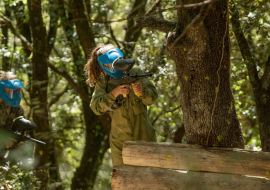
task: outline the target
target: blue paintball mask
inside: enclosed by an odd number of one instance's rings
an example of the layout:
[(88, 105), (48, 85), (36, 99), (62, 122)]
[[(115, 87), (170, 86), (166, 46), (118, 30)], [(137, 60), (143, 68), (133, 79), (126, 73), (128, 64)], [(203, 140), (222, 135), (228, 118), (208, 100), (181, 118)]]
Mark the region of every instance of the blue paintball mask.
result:
[(105, 72), (105, 73), (114, 78), (119, 78), (123, 76), (124, 76), (124, 74), (123, 72), (116, 69), (115, 69), (113, 65), (116, 60), (123, 58), (123, 53), (120, 49), (116, 48), (115, 48), (113, 49), (112, 49), (102, 55), (98, 56), (98, 62), (101, 67)]
[(0, 81), (0, 97), (9, 105), (13, 107), (15, 107), (19, 106), (20, 102), (22, 97), (21, 88), (25, 88), (24, 86), (19, 79), (15, 79), (11, 80), (5, 81)]

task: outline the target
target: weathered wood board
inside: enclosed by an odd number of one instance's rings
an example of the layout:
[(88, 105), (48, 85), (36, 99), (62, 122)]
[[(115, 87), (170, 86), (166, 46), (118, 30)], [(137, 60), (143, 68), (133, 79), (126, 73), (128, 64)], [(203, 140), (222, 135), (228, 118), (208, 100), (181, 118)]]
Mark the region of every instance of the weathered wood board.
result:
[(123, 165), (114, 167), (113, 176), (111, 180), (111, 184), (112, 190), (139, 190), (143, 189), (160, 190), (222, 190), (270, 190), (270, 180), (263, 178), (248, 177), (240, 175), (232, 174), (211, 173), (207, 172), (198, 172), (190, 171), (186, 173), (182, 173), (176, 170), (165, 169), (163, 168), (146, 167), (134, 166)]
[(136, 142), (128, 141), (124, 143), (123, 154), (123, 162), (127, 165), (146, 166), (166, 168), (185, 170), (202, 171), (224, 173), (238, 174), (254, 176), (270, 177), (270, 152), (263, 152), (249, 151), (241, 149), (221, 148), (205, 148), (201, 146), (173, 143), (165, 143), (143, 142), (144, 141)]

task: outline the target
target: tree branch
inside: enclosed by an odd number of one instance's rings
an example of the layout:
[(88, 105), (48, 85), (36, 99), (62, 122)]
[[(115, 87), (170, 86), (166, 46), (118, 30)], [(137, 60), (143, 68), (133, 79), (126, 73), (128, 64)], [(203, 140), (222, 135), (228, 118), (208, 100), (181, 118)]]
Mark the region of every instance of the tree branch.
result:
[(49, 102), (49, 107), (50, 107), (58, 101), (65, 92), (68, 92), (66, 91), (70, 88), (67, 87), (70, 85), (65, 85), (67, 86), (63, 89), (65, 90), (63, 90), (59, 93), (55, 94), (53, 99)]
[(57, 0), (55, 4), (54, 4), (52, 0), (48, 1), (50, 2), (49, 13), (50, 17), (49, 28), (47, 42), (48, 40), (48, 55), (49, 55), (53, 47), (55, 42), (56, 36), (58, 26), (59, 10), (60, 12), (58, 2)]
[[(145, 6), (146, 2), (146, 0), (144, 0), (139, 3), (139, 4), (135, 2), (134, 5), (135, 5), (132, 10), (124, 14), (125, 15), (129, 15), (129, 17), (133, 15), (136, 15), (138, 13), (134, 13)], [(139, 5), (136, 5), (137, 4)]]
[(58, 74), (65, 78), (72, 87), (79, 95), (84, 101), (86, 101), (90, 103), (91, 99), (80, 87), (79, 85), (75, 83), (73, 79), (71, 78), (67, 72), (62, 70), (55, 67), (52, 63), (48, 62), (48, 65), (50, 69), (51, 69)]
[(177, 37), (177, 38), (170, 47), (171, 48), (183, 37), (184, 37), (191, 27), (195, 25), (195, 23), (199, 22), (200, 19), (201, 22), (205, 20), (206, 16), (209, 14), (210, 10), (215, 2), (219, 0), (213, 0), (208, 3), (210, 3), (207, 7), (206, 11), (203, 14), (204, 9), (203, 5), (207, 5), (206, 4), (202, 4), (202, 6), (197, 16), (186, 26), (184, 30), (181, 34), (181, 35)]
[[(128, 18), (127, 23), (126, 33), (124, 39), (124, 41), (129, 42), (137, 42), (138, 39), (141, 33), (142, 28), (137, 27), (133, 19), (129, 19), (134, 17), (145, 13), (145, 6), (147, 1), (145, 0), (135, 0), (133, 5), (132, 10), (129, 14), (127, 18)], [(125, 56), (131, 57), (133, 53), (135, 47), (135, 43), (134, 46), (125, 45), (124, 43), (124, 47), (123, 52)]]
[(176, 26), (176, 22), (171, 22), (166, 20), (151, 16), (152, 17), (143, 17), (136, 19), (135, 18), (135, 23), (136, 21), (138, 27), (147, 27), (149, 28), (159, 30), (168, 33), (171, 31), (173, 31)]
[(113, 40), (113, 42), (114, 40), (120, 50), (121, 47), (118, 42), (118, 41), (115, 36), (114, 34), (111, 26), (109, 26), (109, 30), (110, 30), (111, 37)]
[(158, 6), (161, 1), (162, 0), (156, 0), (145, 14), (145, 16), (146, 16), (154, 11), (157, 6)]
[[(19, 33), (23, 36), (25, 37), (25, 38), (29, 43), (30, 45), (32, 42), (31, 30), (30, 28), (29, 19), (26, 18), (27, 16), (24, 11), (26, 5), (20, 0), (19, 0), (17, 4), (12, 8), (14, 12), (16, 12), (17, 27), (16, 28)], [(23, 51), (25, 52), (26, 56), (26, 57), (30, 57), (32, 51), (28, 49), (28, 48), (21, 40), (21, 42), (23, 46)], [(31, 82), (30, 85), (31, 87)]]
[[(200, 3), (190, 4), (181, 5), (170, 7), (166, 9), (161, 9), (157, 11), (151, 10), (151, 13), (148, 13), (147, 16), (150, 16), (158, 14), (166, 11), (169, 10), (184, 9), (184, 8), (188, 9), (191, 8), (195, 8), (206, 5), (213, 2), (213, 1), (217, 1), (215, 0), (208, 0)], [(91, 22), (100, 23), (109, 23), (125, 21), (129, 21), (136, 18), (145, 17), (145, 13), (144, 13), (142, 14), (141, 14), (133, 16), (120, 19), (116, 20), (107, 21), (105, 22), (93, 20), (91, 20)], [(88, 19), (84, 18), (76, 18), (69, 21), (68, 22), (86, 21)]]
[(238, 43), (242, 56), (245, 61), (248, 71), (248, 73), (252, 87), (258, 87), (259, 83), (259, 81), (258, 72), (256, 68), (256, 64), (253, 58), (247, 41), (241, 28), (240, 22), (239, 19), (239, 13), (236, 8), (235, 3), (231, 8), (232, 13), (231, 16), (232, 28)]
[(2, 21), (5, 22), (10, 29), (12, 33), (20, 39), (25, 47), (31, 51), (33, 51), (33, 49), (32, 44), (28, 42), (28, 41), (24, 36), (17, 32), (14, 26), (13, 26), (11, 21), (6, 17), (5, 17), (3, 12), (1, 11), (2, 16), (1, 14), (0, 16)]
[(96, 46), (93, 34), (92, 28), (90, 28), (88, 20), (85, 14), (85, 8), (83, 2), (83, 0), (69, 0), (70, 6), (72, 10), (72, 15), (74, 19), (83, 18), (85, 19), (83, 20), (79, 20), (75, 22), (76, 28), (76, 29), (80, 43), (81, 47), (82, 46), (86, 60), (89, 56), (90, 58), (90, 50)]

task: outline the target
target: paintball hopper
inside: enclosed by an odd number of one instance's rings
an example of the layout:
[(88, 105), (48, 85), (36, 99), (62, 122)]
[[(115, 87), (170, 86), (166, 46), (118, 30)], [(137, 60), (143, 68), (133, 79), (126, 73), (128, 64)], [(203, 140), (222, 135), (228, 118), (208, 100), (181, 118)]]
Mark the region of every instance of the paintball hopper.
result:
[(133, 59), (118, 59), (113, 65), (114, 68), (120, 71), (125, 72), (129, 71), (134, 65), (135, 64), (135, 60)]
[(24, 118), (22, 117), (24, 116), (21, 116), (16, 118), (12, 121), (17, 124), (16, 126), (19, 131), (31, 131), (36, 129), (37, 127), (37, 125), (35, 123)]

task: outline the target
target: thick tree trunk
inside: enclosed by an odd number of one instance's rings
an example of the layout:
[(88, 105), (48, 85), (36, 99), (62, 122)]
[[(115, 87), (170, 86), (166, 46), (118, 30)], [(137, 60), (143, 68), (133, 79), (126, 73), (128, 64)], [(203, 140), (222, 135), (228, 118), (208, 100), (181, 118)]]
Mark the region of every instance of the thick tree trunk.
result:
[[(32, 78), (31, 95), (31, 99), (33, 110), (33, 120), (38, 126), (35, 132), (39, 135), (46, 136), (45, 138), (37, 137), (37, 138), (46, 142), (46, 146), (38, 145), (37, 143), (35, 151), (36, 159), (35, 161), (37, 174), (38, 179), (42, 182), (40, 189), (47, 189), (47, 185), (50, 180), (50, 174), (54, 180), (59, 180), (58, 171), (58, 167), (55, 171), (55, 164), (56, 164), (54, 152), (54, 140), (50, 136), (51, 130), (50, 132), (48, 113), (47, 95), (48, 75), (48, 65), (47, 63), (48, 51), (46, 30), (43, 22), (41, 4), (41, 0), (28, 0), (28, 7), (30, 18), (30, 24), (33, 41), (33, 48), (32, 65), (33, 69)], [(49, 171), (49, 165), (53, 169)]]
[[(237, 147), (242, 148), (244, 147), (242, 134), (235, 110), (235, 104), (230, 87), (230, 50), (228, 12), (228, 0), (216, 2), (210, 10), (206, 10), (207, 5), (198, 19), (194, 17), (200, 14), (199, 9), (178, 9), (178, 26), (175, 33), (172, 33), (168, 38), (167, 43), (167, 47), (171, 54), (172, 58), (176, 64), (176, 69), (180, 85), (181, 93), (181, 98), (184, 118), (185, 132), (188, 144), (199, 144), (208, 146), (231, 147)], [(177, 0), (177, 5), (191, 3), (197, 3), (202, 1), (197, 0), (192, 2), (185, 0)], [(190, 22), (194, 22), (180, 40), (178, 39)], [(204, 14), (206, 19), (202, 20), (204, 16)], [(195, 18), (197, 22), (192, 21)]]

